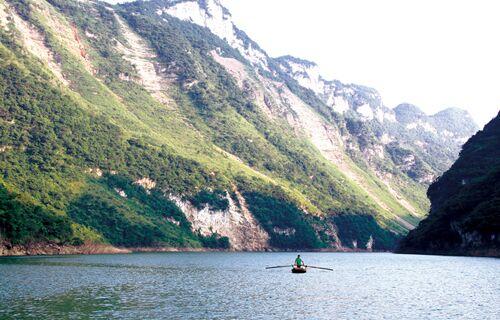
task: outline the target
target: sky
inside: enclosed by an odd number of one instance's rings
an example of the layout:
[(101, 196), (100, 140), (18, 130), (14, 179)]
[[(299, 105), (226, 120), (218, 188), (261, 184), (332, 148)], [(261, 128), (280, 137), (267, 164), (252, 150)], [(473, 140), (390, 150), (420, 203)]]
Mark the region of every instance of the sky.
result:
[(500, 1), (492, 0), (443, 0), (437, 1), (422, 0), (220, 0), (229, 9), (237, 26), (243, 30), (271, 56), (275, 57), (288, 54), (316, 62), (326, 80), (336, 79), (348, 83), (354, 83), (373, 87), (381, 93), (384, 102), (389, 108), (404, 102), (415, 104), (427, 113), (432, 114), (448, 107), (458, 107), (468, 110), (479, 125), (483, 125), (497, 114), (500, 109), (500, 18)]

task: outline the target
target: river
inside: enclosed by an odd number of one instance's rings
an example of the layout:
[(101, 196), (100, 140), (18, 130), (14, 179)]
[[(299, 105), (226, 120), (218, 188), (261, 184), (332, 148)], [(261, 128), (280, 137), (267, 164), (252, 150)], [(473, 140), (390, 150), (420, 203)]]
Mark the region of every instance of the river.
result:
[(193, 252), (189, 253), (142, 253), (132, 254), (22, 257), (0, 257), (0, 319), (500, 319), (500, 259), (487, 258), (403, 255), (384, 253), (301, 253), (307, 264), (333, 268), (334, 272), (311, 269), (305, 274), (292, 274), (289, 268), (265, 270), (265, 266), (288, 264), (295, 260), (295, 253), (255, 253)]

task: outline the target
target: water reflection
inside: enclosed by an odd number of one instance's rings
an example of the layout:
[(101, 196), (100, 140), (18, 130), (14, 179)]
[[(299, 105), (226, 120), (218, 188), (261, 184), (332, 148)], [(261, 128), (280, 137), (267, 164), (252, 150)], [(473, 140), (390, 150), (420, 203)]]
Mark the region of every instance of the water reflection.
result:
[(288, 269), (264, 270), (263, 266), (288, 263), (294, 260), (294, 253), (149, 253), (145, 254), (6, 258), (0, 259), (0, 318), (13, 319), (65, 318), (118, 319), (158, 318), (169, 319), (375, 319), (379, 318), (430, 319), (496, 319), (499, 314), (500, 286), (498, 275), (500, 260), (483, 258), (437, 257), (383, 254), (302, 253), (308, 264), (332, 267), (334, 271), (311, 270), (303, 275), (291, 274)]

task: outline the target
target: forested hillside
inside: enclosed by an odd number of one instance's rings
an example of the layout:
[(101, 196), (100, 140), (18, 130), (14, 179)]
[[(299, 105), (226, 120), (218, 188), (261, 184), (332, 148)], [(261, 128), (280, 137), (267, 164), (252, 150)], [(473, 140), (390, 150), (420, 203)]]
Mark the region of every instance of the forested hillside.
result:
[[(385, 250), (393, 248), (398, 238), (416, 225), (429, 209), (424, 189), (451, 162), (461, 138), (474, 132), (474, 124), (466, 128), (457, 124), (469, 115), (454, 112), (456, 118), (440, 115), (415, 117), (416, 126), (402, 111), (387, 109), (371, 88), (330, 82), (345, 91), (332, 94), (333, 100), (346, 105), (344, 112), (330, 104), (327, 96), (313, 90), (284, 65), (296, 58), (271, 58), (232, 23), (229, 12), (216, 1), (143, 1), (114, 6), (98, 1), (56, 0), (0, 0), (0, 182), (0, 243), (5, 253), (17, 246), (29, 251), (29, 245), (42, 242), (71, 247), (94, 243), (123, 247), (229, 248), (235, 250), (292, 249)], [(418, 125), (432, 128), (423, 136), (413, 131)], [(369, 112), (380, 115), (379, 108), (386, 117), (365, 117)], [(437, 161), (441, 151), (446, 159)]]
[(408, 253), (460, 254), (500, 256), (500, 113), (479, 132), (471, 138), (464, 146), (458, 159), (446, 173), (430, 186), (428, 193), (431, 204), (431, 210), (428, 218), (424, 219), (415, 230), (412, 230), (402, 242), (398, 251)]

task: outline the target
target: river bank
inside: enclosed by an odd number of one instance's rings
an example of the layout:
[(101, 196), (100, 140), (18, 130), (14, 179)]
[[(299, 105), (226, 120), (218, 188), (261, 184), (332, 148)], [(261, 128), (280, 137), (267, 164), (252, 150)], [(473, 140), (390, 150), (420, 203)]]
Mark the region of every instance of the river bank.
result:
[[(224, 251), (229, 252), (237, 252), (236, 250), (226, 249), (201, 248), (183, 247), (118, 247), (106, 244), (92, 243), (87, 243), (79, 246), (67, 245), (62, 245), (54, 243), (35, 243), (20, 245), (11, 245), (7, 243), (0, 243), (0, 257), (5, 256), (25, 256), (48, 255), (76, 255), (80, 254), (84, 255), (105, 254), (120, 254), (144, 252), (220, 252)], [(395, 253), (402, 254), (429, 255), (452, 256), (500, 257), (500, 252), (497, 250), (490, 249), (484, 250), (444, 252), (403, 252), (395, 251)], [(359, 249), (345, 248), (296, 249), (266, 248), (263, 250), (256, 250), (251, 252), (348, 252), (358, 252), (362, 253), (373, 252), (385, 252), (383, 251), (375, 251)]]
[[(68, 245), (63, 245), (55, 243), (33, 243), (21, 245), (11, 245), (5, 242), (0, 244), (0, 256), (22, 256), (45, 255), (68, 255), (81, 254), (85, 255), (100, 254), (119, 254), (139, 252), (211, 252), (226, 251), (235, 252), (236, 250), (206, 248), (178, 247), (118, 247), (106, 244), (92, 243), (86, 243), (80, 246)], [(295, 252), (299, 251), (316, 252), (372, 252), (367, 250), (346, 248), (340, 248), (302, 249), (266, 248), (262, 250), (255, 250), (255, 252)]]
[[(10, 245), (3, 242), (0, 246), (0, 256), (25, 256), (48, 255), (72, 255), (117, 254), (122, 254), (142, 252), (208, 252), (235, 251), (233, 250), (206, 248), (178, 247), (116, 247), (108, 244), (88, 243), (79, 246), (67, 245), (62, 245), (54, 243), (35, 243), (20, 245)], [(263, 250), (261, 251), (273, 251), (275, 250)]]
[(500, 248), (476, 248), (472, 249), (468, 248), (469, 249), (461, 249), (439, 250), (411, 250), (407, 249), (403, 250), (398, 249), (393, 253), (400, 254), (425, 255), (446, 256), (483, 257), (487, 257), (500, 258)]
[(78, 246), (68, 245), (61, 245), (54, 243), (35, 243), (20, 245), (11, 245), (7, 243), (2, 243), (0, 246), (0, 256), (19, 256), (42, 255), (57, 255), (80, 254), (109, 254), (128, 253), (133, 252), (128, 249), (115, 247), (110, 245), (90, 243)]

